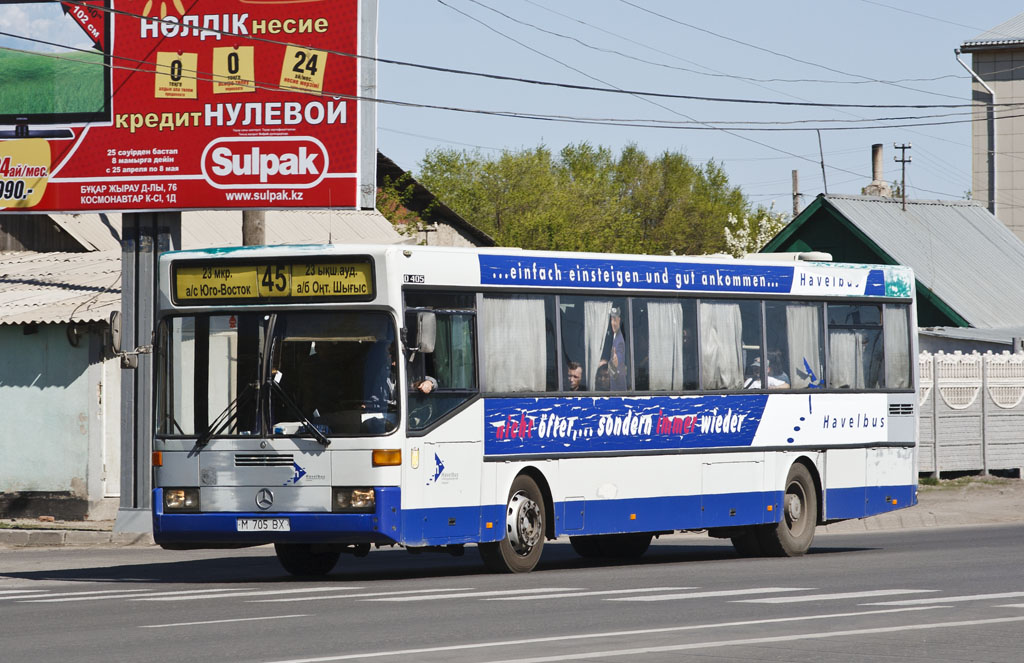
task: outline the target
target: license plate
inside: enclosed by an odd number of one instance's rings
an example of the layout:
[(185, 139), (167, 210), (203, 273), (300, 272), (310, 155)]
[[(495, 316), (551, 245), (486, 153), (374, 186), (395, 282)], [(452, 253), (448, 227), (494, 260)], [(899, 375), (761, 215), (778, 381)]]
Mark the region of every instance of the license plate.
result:
[(290, 531), (290, 522), (289, 518), (236, 518), (237, 532)]

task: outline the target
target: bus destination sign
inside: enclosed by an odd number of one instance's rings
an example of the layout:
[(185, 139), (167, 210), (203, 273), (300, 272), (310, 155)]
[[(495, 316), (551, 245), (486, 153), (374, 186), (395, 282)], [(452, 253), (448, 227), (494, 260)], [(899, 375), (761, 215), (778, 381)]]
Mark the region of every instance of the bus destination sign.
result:
[(225, 262), (203, 264), (180, 263), (173, 266), (172, 273), (174, 301), (178, 304), (194, 305), (232, 302), (243, 303), (262, 303), (292, 300), (309, 301), (365, 301), (373, 298), (374, 290), (372, 266), (368, 258), (338, 262), (320, 261)]

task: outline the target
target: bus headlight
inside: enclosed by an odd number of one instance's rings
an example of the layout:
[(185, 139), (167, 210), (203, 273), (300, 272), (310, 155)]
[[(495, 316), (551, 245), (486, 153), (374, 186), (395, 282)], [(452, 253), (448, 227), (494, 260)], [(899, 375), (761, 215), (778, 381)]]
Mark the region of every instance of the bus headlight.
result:
[(199, 488), (165, 488), (163, 492), (164, 511), (192, 512), (196, 512), (200, 511)]
[(375, 496), (373, 487), (334, 487), (332, 498), (332, 511), (348, 513), (372, 513), (375, 509)]

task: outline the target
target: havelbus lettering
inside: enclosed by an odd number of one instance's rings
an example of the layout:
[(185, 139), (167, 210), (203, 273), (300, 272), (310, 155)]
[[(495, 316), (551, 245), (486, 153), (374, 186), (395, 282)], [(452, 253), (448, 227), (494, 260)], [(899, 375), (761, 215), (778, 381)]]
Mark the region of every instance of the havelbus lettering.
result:
[(191, 261), (172, 264), (173, 297), (174, 303), (183, 305), (231, 302), (255, 303), (293, 299), (303, 301), (366, 301), (374, 298), (373, 265), (368, 258), (361, 257), (335, 262), (281, 260), (257, 263), (240, 261), (201, 263)]

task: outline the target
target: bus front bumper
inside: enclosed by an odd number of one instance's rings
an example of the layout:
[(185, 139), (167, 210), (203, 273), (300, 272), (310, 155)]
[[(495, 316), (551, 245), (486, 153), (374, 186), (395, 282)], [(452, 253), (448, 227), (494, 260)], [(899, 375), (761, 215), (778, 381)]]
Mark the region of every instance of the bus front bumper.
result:
[[(352, 544), (363, 543), (395, 544), (401, 537), (400, 487), (377, 487), (375, 491), (375, 511), (371, 513), (281, 512), (224, 512), (168, 513), (163, 508), (163, 491), (160, 487), (153, 490), (153, 534), (156, 544), (170, 548), (239, 547), (278, 543)], [(287, 519), (288, 530), (239, 531), (241, 520), (251, 520)]]

